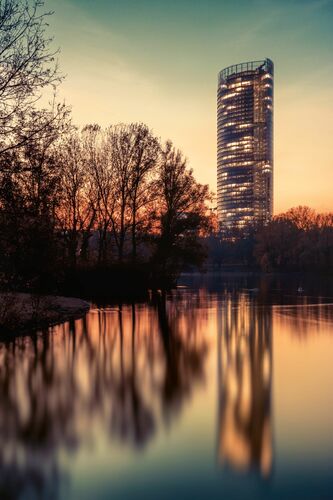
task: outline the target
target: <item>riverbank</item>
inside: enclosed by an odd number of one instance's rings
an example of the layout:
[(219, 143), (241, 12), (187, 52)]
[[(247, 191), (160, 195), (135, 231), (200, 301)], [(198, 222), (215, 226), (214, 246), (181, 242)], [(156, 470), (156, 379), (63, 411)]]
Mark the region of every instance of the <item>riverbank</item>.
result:
[(82, 299), (58, 296), (48, 296), (25, 293), (0, 293), (0, 337), (12, 337), (39, 329), (48, 327), (71, 319), (75, 319), (81, 317), (89, 310), (90, 304)]

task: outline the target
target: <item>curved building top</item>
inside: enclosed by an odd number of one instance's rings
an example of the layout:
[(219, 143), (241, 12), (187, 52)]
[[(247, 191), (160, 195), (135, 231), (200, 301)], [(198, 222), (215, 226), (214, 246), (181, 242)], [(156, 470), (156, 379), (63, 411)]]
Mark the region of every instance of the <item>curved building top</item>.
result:
[(235, 76), (238, 74), (242, 74), (248, 72), (252, 72), (261, 69), (272, 74), (273, 77), (274, 71), (274, 65), (272, 61), (268, 58), (265, 59), (257, 61), (253, 61), (245, 62), (229, 66), (220, 71), (218, 75), (218, 81), (219, 85), (222, 81), (224, 81), (231, 76)]

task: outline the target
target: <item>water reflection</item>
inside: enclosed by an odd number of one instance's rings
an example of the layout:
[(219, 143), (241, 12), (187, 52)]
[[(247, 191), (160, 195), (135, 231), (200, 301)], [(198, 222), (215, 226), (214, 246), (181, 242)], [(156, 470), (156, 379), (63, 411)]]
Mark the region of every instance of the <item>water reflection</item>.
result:
[(271, 414), (272, 360), (272, 309), (265, 307), (258, 308), (254, 300), (243, 293), (236, 297), (229, 296), (218, 308), (218, 458), (220, 463), (231, 467), (237, 470), (257, 470), (264, 476), (268, 476), (272, 469), (273, 444)]
[[(330, 385), (333, 306), (313, 304), (311, 296), (294, 297), (290, 307), (285, 296), (279, 302), (266, 300), (270, 287), (250, 282), (240, 288), (233, 282), (218, 289), (206, 287), (176, 290), (167, 296), (161, 294), (151, 295), (150, 302), (94, 306), (84, 319), (63, 324), (49, 331), (0, 345), (0, 498), (81, 498), (87, 489), (86, 498), (137, 498), (137, 491), (142, 491), (143, 498), (156, 496), (156, 484), (163, 484), (166, 497), (177, 497), (181, 480), (188, 497), (207, 495), (244, 498), (248, 479), (274, 477), (274, 481), (256, 481), (263, 487), (276, 488), (275, 498), (290, 498), (294, 477), (301, 477), (305, 459), (309, 457), (308, 499), (320, 484), (326, 494), (332, 484), (323, 467), (333, 455), (333, 445), (329, 440), (333, 402)], [(253, 490), (249, 498), (267, 498), (266, 491)], [(96, 495), (96, 483), (104, 480), (103, 496)], [(87, 482), (79, 489), (80, 483), (90, 472), (91, 488)], [(274, 426), (273, 421), (273, 369), (274, 373)], [(235, 492), (238, 487), (243, 488), (238, 497)], [(73, 494), (72, 481), (77, 489)]]
[[(324, 324), (329, 326), (333, 324), (333, 303), (328, 304), (322, 303), (315, 303), (319, 300), (312, 297), (304, 297), (301, 303), (296, 307), (294, 306), (274, 306), (274, 310), (282, 323), (287, 323), (293, 335), (305, 340), (308, 335), (313, 335), (315, 332), (319, 334), (322, 333)], [(320, 300), (324, 300), (324, 298), (319, 298)]]
[(165, 295), (154, 296), (149, 305), (120, 305), (112, 308), (95, 308), (82, 320), (65, 324), (48, 332), (1, 346), (0, 397), (0, 494), (19, 499), (22, 493), (32, 492), (39, 498), (51, 498), (57, 494), (57, 485), (62, 474), (57, 457), (62, 448), (73, 454), (81, 446), (94, 441), (94, 427), (96, 422), (110, 438), (136, 449), (146, 446), (161, 425), (170, 425), (191, 395), (195, 385), (204, 381), (204, 364), (208, 348), (204, 333), (207, 313), (195, 314), (188, 298), (166, 301)]

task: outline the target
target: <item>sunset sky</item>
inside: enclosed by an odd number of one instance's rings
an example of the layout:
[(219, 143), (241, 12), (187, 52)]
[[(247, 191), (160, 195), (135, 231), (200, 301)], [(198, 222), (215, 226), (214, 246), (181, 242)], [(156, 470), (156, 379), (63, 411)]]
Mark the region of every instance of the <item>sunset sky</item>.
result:
[(305, 204), (320, 210), (333, 210), (333, 0), (46, 0), (46, 6), (56, 12), (50, 22), (55, 42), (61, 49), (59, 60), (61, 69), (67, 76), (60, 93), (73, 108), (74, 121), (80, 125), (96, 122), (105, 125), (121, 122), (141, 121), (147, 123), (157, 135), (164, 139), (170, 138), (186, 155), (199, 181), (210, 184), (211, 190), (216, 191), (216, 91), (218, 71), (231, 64), (270, 57), (275, 63), (274, 136), (275, 143), (274, 208), (275, 213), (296, 205)]

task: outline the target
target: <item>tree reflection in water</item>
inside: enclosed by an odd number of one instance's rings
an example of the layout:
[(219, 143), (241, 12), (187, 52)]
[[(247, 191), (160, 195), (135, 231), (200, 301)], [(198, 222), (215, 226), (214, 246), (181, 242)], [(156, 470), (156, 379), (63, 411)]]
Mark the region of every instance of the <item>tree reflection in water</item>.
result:
[(219, 407), (218, 430), (218, 458), (220, 462), (237, 470), (259, 470), (261, 475), (268, 476), (272, 468), (272, 439), (271, 406), (272, 364), (272, 309), (265, 307), (259, 307), (246, 293), (235, 296), (230, 295), (220, 305), (218, 312), (218, 391)]
[[(333, 323), (333, 315), (332, 300), (329, 296), (326, 300), (330, 300), (330, 303), (316, 303), (316, 299), (312, 297), (302, 297), (296, 307), (295, 305), (289, 306), (274, 306), (274, 311), (282, 325), (287, 323), (293, 335), (298, 337), (298, 339), (305, 340), (308, 335), (313, 335), (316, 333), (322, 335), (324, 328), (322, 327), (326, 324), (329, 328)], [(325, 298), (319, 298), (324, 302)]]
[(66, 477), (59, 464), (59, 456), (62, 451), (73, 453), (80, 447), (92, 441), (97, 427), (111, 439), (116, 439), (134, 449), (140, 449), (147, 444), (161, 425), (171, 423), (191, 394), (195, 384), (204, 382), (205, 364), (208, 347), (204, 336), (207, 314), (204, 308), (196, 307), (191, 297), (176, 295), (168, 301), (162, 294), (154, 296), (149, 304), (120, 305), (108, 308), (95, 308), (82, 320), (66, 323), (42, 334), (18, 339), (14, 342), (0, 345), (0, 498), (19, 498), (24, 494), (39, 498), (57, 498), (59, 485)]

